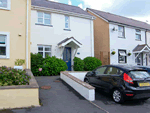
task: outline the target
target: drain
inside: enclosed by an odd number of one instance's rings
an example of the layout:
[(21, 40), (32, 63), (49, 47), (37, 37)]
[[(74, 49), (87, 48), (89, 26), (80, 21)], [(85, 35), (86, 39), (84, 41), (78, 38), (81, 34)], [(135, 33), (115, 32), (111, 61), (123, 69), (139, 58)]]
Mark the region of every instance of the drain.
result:
[(41, 86), (41, 90), (42, 89), (48, 90), (51, 89), (51, 86)]

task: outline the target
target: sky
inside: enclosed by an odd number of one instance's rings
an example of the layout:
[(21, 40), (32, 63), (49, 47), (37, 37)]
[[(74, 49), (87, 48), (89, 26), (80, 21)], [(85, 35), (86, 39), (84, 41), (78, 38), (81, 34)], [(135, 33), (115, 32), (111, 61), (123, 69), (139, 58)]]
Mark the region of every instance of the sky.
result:
[(146, 22), (150, 24), (150, 0), (50, 0), (53, 1), (63, 3), (71, 5), (77, 6), (85, 10), (87, 7), (90, 8), (103, 11), (126, 17), (135, 19), (141, 21)]

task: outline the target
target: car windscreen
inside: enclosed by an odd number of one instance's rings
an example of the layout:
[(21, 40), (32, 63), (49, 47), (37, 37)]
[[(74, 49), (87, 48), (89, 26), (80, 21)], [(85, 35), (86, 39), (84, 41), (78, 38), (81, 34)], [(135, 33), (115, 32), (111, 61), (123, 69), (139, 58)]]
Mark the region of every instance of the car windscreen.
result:
[(150, 77), (149, 73), (145, 71), (130, 71), (131, 76), (134, 78), (145, 78)]

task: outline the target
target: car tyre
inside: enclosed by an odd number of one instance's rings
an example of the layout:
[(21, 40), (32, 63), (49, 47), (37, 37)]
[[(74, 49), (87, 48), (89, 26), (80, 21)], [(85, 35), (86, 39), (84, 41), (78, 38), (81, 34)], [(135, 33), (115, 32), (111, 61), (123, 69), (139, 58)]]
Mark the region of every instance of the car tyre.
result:
[(119, 89), (114, 89), (112, 93), (112, 98), (114, 102), (119, 103), (123, 103), (124, 102), (123, 95)]

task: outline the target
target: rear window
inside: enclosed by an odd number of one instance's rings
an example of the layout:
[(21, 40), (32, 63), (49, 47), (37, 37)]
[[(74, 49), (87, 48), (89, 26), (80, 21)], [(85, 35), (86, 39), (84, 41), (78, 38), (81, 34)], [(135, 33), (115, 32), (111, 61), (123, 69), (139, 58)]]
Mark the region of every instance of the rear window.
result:
[(133, 78), (145, 78), (150, 77), (150, 74), (149, 76), (148, 72), (144, 71), (132, 71), (130, 72)]

